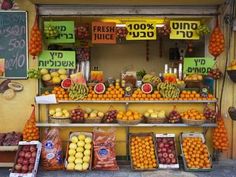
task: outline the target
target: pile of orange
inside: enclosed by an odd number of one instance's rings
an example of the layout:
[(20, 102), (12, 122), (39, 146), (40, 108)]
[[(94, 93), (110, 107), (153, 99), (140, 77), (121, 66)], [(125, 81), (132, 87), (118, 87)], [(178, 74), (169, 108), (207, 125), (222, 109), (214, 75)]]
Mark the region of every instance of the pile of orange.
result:
[(130, 148), (132, 164), (134, 169), (150, 169), (157, 168), (157, 162), (155, 154), (155, 147), (154, 145), (152, 136), (148, 136), (131, 136), (131, 141)]
[(226, 150), (229, 148), (229, 144), (226, 130), (223, 118), (221, 118), (217, 120), (217, 126), (213, 131), (213, 145), (214, 149), (219, 150), (221, 151)]
[(57, 87), (54, 87), (51, 93), (56, 95), (56, 98), (59, 100), (69, 100), (69, 96), (67, 90), (66, 90), (59, 86), (55, 86)]
[(209, 154), (207, 146), (203, 143), (201, 138), (199, 137), (188, 137), (183, 139), (182, 145), (184, 156), (186, 160), (187, 166), (189, 168), (211, 168), (211, 162), (209, 158), (210, 155)]
[(180, 114), (182, 116), (180, 117), (184, 119), (197, 120), (204, 120), (206, 119), (203, 113), (202, 113), (197, 110), (192, 108), (193, 109), (190, 109)]
[(137, 100), (135, 101), (142, 100), (162, 100), (160, 93), (157, 91), (155, 91), (151, 94), (146, 94), (142, 92), (140, 88), (139, 88), (135, 90), (130, 98), (130, 100)]
[(205, 98), (206, 97), (201, 97), (201, 95), (195, 91), (191, 91), (183, 90), (180, 95), (179, 101), (180, 100), (213, 100), (215, 99), (213, 95), (211, 94), (207, 94), (209, 95)]
[(117, 119), (120, 120), (130, 120), (128, 121), (136, 120), (140, 120), (142, 118), (142, 114), (135, 111), (127, 110), (129, 111), (125, 112), (119, 111), (117, 115)]
[(118, 101), (121, 100), (125, 100), (124, 96), (124, 92), (123, 88), (121, 88), (119, 83), (115, 83), (115, 85), (111, 85), (109, 86), (104, 94), (96, 94), (93, 89), (94, 88), (90, 86), (89, 89), (89, 93), (86, 99), (87, 100), (114, 100)]

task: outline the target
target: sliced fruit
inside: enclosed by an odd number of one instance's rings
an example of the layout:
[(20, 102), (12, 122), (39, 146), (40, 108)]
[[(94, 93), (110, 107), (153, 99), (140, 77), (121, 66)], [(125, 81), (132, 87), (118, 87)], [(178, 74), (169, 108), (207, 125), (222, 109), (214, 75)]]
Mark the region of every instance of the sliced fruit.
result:
[(15, 96), (15, 93), (13, 89), (6, 89), (8, 90), (4, 91), (3, 96), (5, 99), (10, 100)]
[(100, 94), (104, 93), (106, 89), (105, 85), (102, 83), (97, 83), (94, 87), (94, 89), (95, 93)]
[(70, 88), (72, 84), (72, 80), (69, 78), (65, 79), (61, 82), (61, 87), (65, 89), (69, 89)]
[(150, 83), (146, 83), (144, 84), (143, 84), (141, 88), (142, 92), (148, 94), (152, 92), (153, 91), (153, 87)]
[(15, 91), (22, 91), (24, 87), (23, 85), (17, 82), (10, 82), (9, 84), (8, 82), (8, 87), (14, 90)]

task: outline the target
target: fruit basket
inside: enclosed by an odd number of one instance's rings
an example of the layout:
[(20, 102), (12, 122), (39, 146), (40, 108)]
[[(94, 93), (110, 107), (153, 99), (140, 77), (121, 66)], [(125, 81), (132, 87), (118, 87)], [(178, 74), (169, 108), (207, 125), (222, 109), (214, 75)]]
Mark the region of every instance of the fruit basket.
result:
[(186, 87), (189, 88), (201, 88), (203, 85), (203, 81), (201, 80), (186, 80), (185, 83), (186, 83)]
[(182, 117), (183, 124), (184, 123), (190, 125), (195, 125), (195, 126), (204, 124), (206, 120), (207, 119), (200, 120), (196, 120), (184, 118)]
[(147, 124), (148, 123), (164, 123), (166, 119), (167, 118), (156, 118), (146, 117)]
[(70, 117), (67, 118), (63, 117), (55, 117), (57, 118), (53, 117), (49, 117), (49, 123), (60, 123), (58, 124), (63, 123), (70, 123), (71, 121)]
[[(71, 171), (75, 171), (86, 172), (91, 170), (92, 166), (92, 155), (93, 151), (92, 138), (92, 133), (88, 132), (71, 132), (69, 137), (69, 141), (67, 145), (65, 161), (65, 166), (66, 170)], [(80, 159), (79, 158), (83, 160), (78, 160), (78, 162), (77, 164), (81, 164), (79, 161), (83, 162), (85, 154), (84, 156), (86, 150), (89, 150), (90, 154), (91, 155), (87, 155), (91, 158), (89, 158), (89, 162), (87, 162), (89, 165), (87, 169), (84, 168), (83, 165), (80, 168), (78, 165), (78, 169), (76, 166), (76, 159)], [(70, 163), (69, 161), (69, 157), (74, 156), (75, 158), (75, 159), (72, 163), (74, 164), (74, 168), (70, 168), (68, 167)], [(91, 146), (90, 148), (86, 148), (86, 144), (90, 144)], [(91, 139), (90, 143), (85, 143), (87, 142), (87, 138)], [(84, 143), (79, 145), (79, 141), (80, 142), (83, 141)], [(84, 157), (79, 156), (79, 154), (82, 154), (83, 156)], [(75, 150), (75, 154), (74, 154), (73, 150)], [(73, 143), (75, 145), (70, 145)], [(77, 139), (75, 138), (73, 137), (77, 137)], [(79, 157), (76, 158), (76, 155), (77, 156)], [(84, 137), (85, 135), (85, 139)], [(85, 151), (84, 149), (85, 147)], [(78, 153), (79, 151), (80, 153)], [(74, 155), (72, 155), (73, 153)], [(82, 151), (84, 152), (81, 152)]]
[[(201, 133), (180, 133), (179, 139), (180, 143), (181, 153), (182, 153), (181, 155), (183, 159), (184, 169), (186, 171), (192, 171), (190, 172), (199, 171), (211, 171), (212, 169), (212, 158), (210, 154), (207, 146), (206, 145), (205, 138), (203, 134)], [(208, 158), (207, 156), (205, 160), (204, 158), (204, 162), (205, 164), (207, 160), (208, 162), (209, 160), (210, 166), (209, 168), (205, 167), (199, 168), (195, 167), (189, 168), (191, 167), (188, 167), (187, 163), (187, 159), (184, 154), (185, 151), (187, 151), (186, 149), (184, 152), (184, 146), (183, 141), (184, 143), (184, 138), (200, 138), (201, 140), (201, 142), (205, 147), (208, 154)], [(196, 145), (193, 147), (197, 147), (200, 145)]]
[(234, 82), (236, 82), (236, 70), (227, 70), (227, 74), (228, 74), (230, 79)]
[(101, 123), (103, 118), (104, 117), (97, 117), (95, 118), (87, 118), (85, 119), (85, 123)]
[[(156, 149), (155, 146), (156, 143), (154, 134), (152, 133), (130, 133), (129, 136), (129, 149), (131, 161), (131, 169), (135, 171), (149, 171), (156, 170), (158, 166)], [(143, 143), (145, 143), (145, 147), (141, 149), (145, 152), (141, 152), (143, 153), (147, 153), (151, 155), (150, 159), (149, 160), (145, 159), (143, 159), (143, 162), (147, 165), (143, 166), (137, 163), (135, 160), (137, 156), (138, 154), (139, 156), (140, 150), (137, 148), (135, 148), (136, 145), (137, 147), (140, 142), (143, 146)], [(149, 146), (148, 150), (147, 151), (146, 147)], [(148, 152), (149, 151), (151, 152)]]
[(156, 134), (156, 143), (157, 155), (160, 169), (179, 169), (178, 155), (177, 150), (175, 139), (175, 134)]
[(135, 120), (123, 120), (117, 119), (118, 123), (122, 125), (132, 125), (139, 124), (142, 120), (143, 119)]

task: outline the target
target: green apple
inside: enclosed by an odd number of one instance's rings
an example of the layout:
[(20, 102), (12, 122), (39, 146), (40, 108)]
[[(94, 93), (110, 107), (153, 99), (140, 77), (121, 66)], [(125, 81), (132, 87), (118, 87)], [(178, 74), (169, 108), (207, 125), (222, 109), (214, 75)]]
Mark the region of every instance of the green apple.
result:
[(87, 170), (89, 167), (89, 163), (85, 163), (87, 162), (83, 163), (82, 168), (83, 166), (83, 170)]
[(70, 143), (69, 148), (70, 149), (74, 149), (74, 151), (77, 147), (78, 146), (74, 143)]
[(75, 164), (79, 164), (77, 163), (81, 164), (83, 163), (83, 162), (82, 158), (76, 158), (74, 162)]
[(78, 141), (77, 145), (80, 147), (83, 147), (85, 144), (85, 142), (83, 141)]
[(65, 168), (68, 170), (74, 170), (75, 166), (75, 164), (73, 163), (68, 163), (67, 167)]
[(81, 141), (85, 140), (86, 137), (84, 136), (86, 135), (80, 134), (78, 137), (79, 140)]
[(83, 158), (83, 162), (89, 162), (90, 158), (90, 156), (84, 156)]
[(81, 163), (79, 163), (75, 165), (74, 169), (80, 171), (84, 170), (83, 169), (83, 167)]
[(75, 154), (75, 158), (83, 158), (83, 156), (84, 156), (82, 152), (78, 152)]
[(74, 162), (76, 158), (73, 156), (69, 156), (68, 159), (69, 164), (70, 163)]
[(78, 152), (84, 152), (84, 148), (83, 147), (79, 147), (75, 150)]
[(89, 144), (90, 142), (91, 144), (92, 140), (90, 137), (86, 137), (88, 138), (85, 138), (85, 143)]
[(71, 139), (72, 144), (73, 143), (77, 143), (78, 141), (78, 140), (77, 136), (73, 136)]
[(86, 143), (85, 146), (86, 151), (87, 150), (90, 150), (91, 148), (91, 144)]
[(86, 156), (90, 156), (91, 153), (90, 150), (86, 149), (84, 152), (85, 157)]
[(48, 70), (44, 68), (40, 70), (40, 74), (43, 75), (48, 74)]
[(70, 149), (68, 153), (69, 153), (70, 156), (74, 156), (76, 153), (77, 152), (73, 149)]

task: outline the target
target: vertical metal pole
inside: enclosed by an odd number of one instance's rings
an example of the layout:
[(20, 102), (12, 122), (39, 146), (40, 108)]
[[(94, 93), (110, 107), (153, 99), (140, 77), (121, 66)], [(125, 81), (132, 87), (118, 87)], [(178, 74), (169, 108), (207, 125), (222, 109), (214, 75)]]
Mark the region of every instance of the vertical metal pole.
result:
[[(126, 129), (126, 160), (129, 161), (129, 135), (130, 129), (129, 131), (129, 126), (127, 126)], [(129, 106), (129, 104), (127, 101), (125, 104), (125, 111), (127, 111)]]

